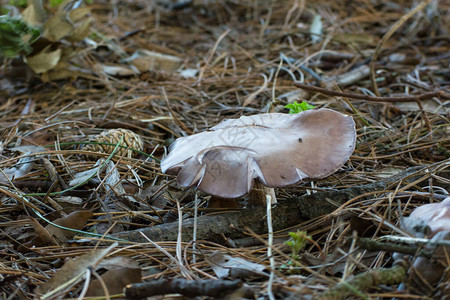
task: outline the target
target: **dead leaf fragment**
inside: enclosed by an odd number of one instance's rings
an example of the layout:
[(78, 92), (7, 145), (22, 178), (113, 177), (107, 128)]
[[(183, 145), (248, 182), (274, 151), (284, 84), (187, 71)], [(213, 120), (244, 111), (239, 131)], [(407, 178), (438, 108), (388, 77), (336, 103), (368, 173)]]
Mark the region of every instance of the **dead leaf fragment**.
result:
[(182, 62), (181, 58), (171, 55), (164, 54), (146, 50), (139, 50), (132, 55), (128, 60), (141, 72), (156, 71), (161, 71), (171, 73), (177, 70), (180, 66)]
[(115, 243), (110, 246), (106, 248), (102, 249), (92, 250), (85, 254), (72, 260), (68, 260), (56, 273), (52, 278), (40, 286), (36, 289), (36, 293), (41, 295), (45, 293), (48, 298), (53, 294), (58, 291), (57, 289), (68, 282), (72, 280), (74, 284), (80, 281), (88, 268), (90, 267), (94, 267), (99, 264), (102, 259), (114, 248), (119, 244)]
[(34, 157), (28, 156), (20, 159), (18, 163), (13, 167), (4, 169), (0, 172), (0, 183), (9, 183), (10, 180), (22, 177), (28, 174), (34, 166)]
[[(62, 226), (68, 228), (79, 230), (83, 229), (89, 219), (93, 217), (93, 212), (86, 210), (81, 210), (79, 211), (75, 211), (64, 217), (53, 221), (54, 224)], [(50, 224), (45, 227), (47, 231), (51, 234), (53, 238), (57, 240), (57, 242), (62, 243), (73, 237), (76, 233), (71, 231), (62, 229), (51, 224)]]
[(89, 35), (90, 31), (92, 18), (88, 18), (80, 24), (75, 27), (71, 35), (66, 38), (69, 41), (73, 43), (79, 42), (81, 41)]
[(33, 56), (26, 57), (26, 62), (34, 72), (38, 74), (46, 72), (50, 70), (55, 67), (58, 63), (61, 57), (62, 49), (57, 49), (53, 51), (50, 50), (50, 45), (45, 48), (39, 53)]
[[(69, 230), (66, 230), (50, 224), (44, 227), (36, 220), (31, 217), (32, 225), (38, 237), (29, 242), (30, 246), (53, 245), (58, 245), (63, 243), (74, 236), (76, 233)], [(72, 229), (79, 230), (83, 229), (89, 219), (92, 218), (93, 214), (91, 211), (85, 210), (78, 210), (80, 211), (75, 211), (64, 217), (55, 220), (51, 223)]]
[[(138, 283), (142, 281), (142, 269), (139, 267), (137, 262), (131, 258), (119, 256), (104, 260), (98, 265), (98, 269), (108, 269), (101, 277), (107, 288), (110, 294), (118, 294), (123, 292), (123, 288), (132, 283)], [(104, 290), (99, 280), (96, 279), (91, 281), (86, 296), (105, 296)]]
[(224, 254), (220, 252), (216, 252), (206, 259), (210, 265), (217, 277), (221, 278), (228, 277), (238, 278), (245, 277), (254, 276), (256, 275), (266, 277), (269, 275), (263, 271), (267, 268), (263, 265), (254, 263), (238, 257), (234, 257)]
[[(91, 7), (81, 7), (74, 9), (69, 12), (65, 11), (64, 7), (66, 6), (62, 3), (59, 10), (51, 17), (48, 20), (44, 25), (44, 30), (43, 37), (53, 42), (57, 42), (64, 38), (72, 35), (77, 27), (80, 27), (83, 23), (79, 24), (75, 24), (91, 12)], [(79, 35), (80, 31), (76, 34)]]
[(22, 16), (23, 20), (27, 23), (31, 25), (37, 26), (41, 25), (41, 24), (37, 15), (34, 4), (29, 4), (25, 10), (23, 11)]
[(30, 218), (31, 222), (36, 234), (37, 234), (40, 239), (47, 245), (57, 245), (57, 243), (53, 240), (52, 236), (48, 231), (48, 230), (41, 225), (35, 218), (31, 217)]

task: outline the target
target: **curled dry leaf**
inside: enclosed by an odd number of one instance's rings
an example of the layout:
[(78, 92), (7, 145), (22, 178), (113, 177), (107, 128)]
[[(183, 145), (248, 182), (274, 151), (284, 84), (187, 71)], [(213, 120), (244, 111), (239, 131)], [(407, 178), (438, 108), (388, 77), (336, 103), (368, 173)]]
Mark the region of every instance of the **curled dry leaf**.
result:
[(39, 296), (46, 293), (51, 295), (53, 293), (58, 291), (56, 290), (65, 284), (73, 279), (73, 284), (75, 284), (81, 280), (83, 275), (89, 267), (94, 267), (114, 248), (119, 244), (115, 243), (110, 246), (104, 249), (100, 249), (92, 250), (85, 254), (78, 257), (73, 260), (69, 259), (56, 273), (51, 279), (36, 288), (36, 292)]
[(40, 26), (41, 24), (41, 22), (39, 20), (39, 16), (38, 16), (33, 2), (27, 6), (27, 7), (22, 13), (22, 19), (27, 23), (34, 26)]
[(36, 55), (27, 57), (26, 60), (27, 63), (34, 72), (38, 74), (46, 72), (50, 70), (55, 67), (58, 63), (61, 57), (62, 49), (51, 50), (51, 45), (49, 45)]
[(146, 50), (142, 49), (134, 53), (127, 61), (131, 62), (140, 72), (156, 71), (160, 71), (172, 73), (178, 69), (182, 63), (182, 59), (178, 57), (172, 55), (164, 54)]
[(34, 157), (28, 156), (21, 158), (17, 164), (13, 167), (4, 169), (0, 173), (0, 183), (9, 183), (10, 180), (19, 178), (24, 176), (28, 174), (34, 166)]
[[(33, 218), (31, 218), (34, 230), (38, 234), (38, 238), (29, 243), (35, 246), (48, 245), (57, 245), (63, 243), (74, 236), (76, 233), (71, 231), (60, 228), (50, 224), (44, 227), (36, 220)], [(79, 211), (75, 211), (64, 217), (55, 220), (51, 223), (72, 229), (79, 230), (83, 229), (89, 219), (92, 218), (93, 214), (91, 211), (85, 210), (81, 210)]]
[[(136, 261), (127, 257), (119, 257), (121, 256), (103, 260), (99, 265), (97, 269), (106, 269), (107, 271), (101, 275), (101, 277), (108, 290), (110, 295), (122, 293), (124, 287), (132, 283), (138, 283), (142, 281), (142, 270)], [(91, 281), (86, 296), (101, 296), (105, 295), (104, 290), (99, 280), (96, 279)]]
[(333, 173), (346, 162), (354, 149), (356, 140), (355, 123), (351, 117), (329, 109), (306, 110), (298, 114), (288, 114), (274, 113), (249, 116), (224, 121), (204, 132), (190, 136), (177, 139), (171, 146), (169, 155), (162, 160), (161, 168), (164, 173), (178, 174), (177, 181), (182, 187), (196, 187), (210, 194), (226, 198), (237, 198), (251, 191), (255, 178), (267, 187), (284, 187), (305, 179), (323, 178)]
[[(81, 32), (87, 35), (89, 31), (86, 32), (85, 26), (86, 27), (84, 19), (90, 12), (91, 8), (86, 6), (73, 9), (69, 11), (66, 11), (67, 6), (69, 1), (65, 1), (60, 4), (58, 10), (54, 15), (50, 17), (44, 25), (44, 31), (43, 36), (50, 41), (57, 42), (66, 37), (70, 37), (71, 35), (75, 33), (77, 39), (81, 38), (79, 30), (75, 31), (76, 27), (82, 27)], [(80, 25), (76, 23), (81, 22)]]
[[(31, 222), (34, 230), (38, 237), (44, 244), (49, 245), (57, 245), (52, 236), (45, 227), (42, 226), (35, 218), (31, 217), (30, 218)], [(36, 245), (37, 240), (34, 240), (32, 244)], [(38, 244), (40, 244), (39, 241)]]
[(252, 276), (261, 276), (266, 277), (269, 275), (265, 272), (266, 267), (260, 264), (254, 263), (238, 257), (234, 257), (224, 254), (220, 252), (216, 252), (206, 259), (210, 265), (217, 277), (222, 278), (228, 277), (235, 278), (244, 278)]
[[(86, 210), (78, 210), (80, 211), (75, 211), (66, 216), (62, 218), (56, 219), (53, 223), (64, 227), (79, 230), (83, 229), (87, 223), (88, 220), (93, 217), (93, 212)], [(69, 239), (73, 237), (76, 233), (71, 231), (62, 229), (51, 224), (50, 224), (45, 227), (50, 234), (60, 243), (62, 243)]]

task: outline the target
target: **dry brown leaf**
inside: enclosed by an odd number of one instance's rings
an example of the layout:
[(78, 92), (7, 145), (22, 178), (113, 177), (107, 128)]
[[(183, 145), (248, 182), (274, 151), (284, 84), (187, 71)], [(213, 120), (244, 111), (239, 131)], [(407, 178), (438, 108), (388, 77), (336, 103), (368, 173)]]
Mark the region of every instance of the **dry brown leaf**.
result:
[[(57, 244), (53, 238), (52, 237), (52, 236), (47, 229), (42, 226), (35, 218), (31, 217), (30, 218), (31, 222), (35, 231), (44, 244), (49, 245), (57, 245)], [(38, 241), (33, 241), (33, 245), (34, 244)]]
[(103, 268), (109, 270), (123, 268), (127, 267), (130, 268), (139, 268), (139, 263), (133, 259), (129, 257), (119, 256), (115, 256), (117, 257), (113, 257), (103, 260), (98, 266), (98, 268)]
[(257, 275), (266, 277), (268, 274), (263, 271), (267, 268), (263, 265), (254, 263), (238, 257), (234, 257), (224, 254), (220, 252), (216, 252), (206, 259), (210, 265), (217, 277), (221, 278), (228, 277), (245, 277)]
[[(142, 270), (139, 268), (122, 268), (120, 269), (110, 270), (104, 273), (101, 277), (106, 286), (108, 290), (110, 295), (114, 294), (118, 294), (123, 292), (123, 288), (132, 283), (138, 283), (142, 281)], [(86, 295), (91, 297), (96, 296), (105, 296), (104, 290), (99, 280), (96, 279), (91, 281)]]
[(91, 8), (87, 6), (83, 6), (85, 7), (81, 7), (71, 10), (69, 14), (70, 20), (73, 22), (77, 22), (79, 21), (86, 16), (91, 12)]
[(97, 266), (102, 259), (114, 248), (119, 244), (115, 243), (110, 246), (106, 248), (102, 249), (92, 250), (85, 254), (72, 260), (68, 260), (56, 273), (52, 278), (40, 286), (36, 289), (36, 293), (41, 295), (47, 293), (51, 291), (55, 292), (57, 288), (68, 282), (73, 280), (74, 284), (80, 281), (83, 275), (89, 267), (93, 267)]
[(37, 54), (33, 56), (26, 57), (26, 62), (34, 72), (38, 74), (46, 72), (50, 70), (55, 67), (58, 63), (61, 57), (62, 49), (50, 50), (51, 45), (49, 45), (42, 50), (42, 51)]
[(29, 4), (25, 10), (23, 11), (22, 16), (23, 20), (27, 23), (31, 25), (37, 26), (41, 25), (37, 16), (34, 4)]
[(177, 70), (180, 66), (182, 62), (181, 58), (171, 55), (164, 54), (146, 50), (138, 50), (130, 59), (131, 63), (141, 72), (156, 71), (160, 71), (167, 72), (171, 73)]
[(80, 24), (75, 27), (71, 35), (66, 38), (69, 41), (73, 43), (79, 42), (81, 41), (88, 36), (90, 32), (90, 28), (92, 19), (88, 17), (88, 19), (84, 21)]
[[(75, 78), (83, 74), (76, 68), (73, 67), (69, 62), (70, 58), (69, 55), (65, 55), (64, 51), (62, 56), (58, 64), (52, 69), (47, 72), (43, 73), (41, 76), (41, 80), (44, 82), (48, 82), (54, 80), (59, 80), (69, 78)], [(68, 49), (63, 49), (66, 50)]]
[(65, 17), (58, 14), (56, 14), (48, 19), (44, 26), (44, 32), (43, 37), (53, 42), (55, 42), (59, 41), (66, 36), (72, 31), (73, 27), (68, 21), (63, 18)]
[(66, 0), (65, 2), (59, 5), (60, 9), (51, 17), (47, 21), (44, 25), (44, 31), (43, 36), (47, 39), (51, 41), (56, 42), (66, 37), (71, 36), (75, 29), (82, 24), (74, 24), (90, 13), (91, 7), (82, 7), (74, 9), (69, 12), (64, 10), (65, 5), (63, 4), (67, 2)]
[[(85, 210), (81, 210), (79, 211), (75, 211), (64, 217), (52, 222), (58, 225), (69, 228), (79, 230), (83, 229), (89, 219), (92, 218), (93, 214), (91, 211)], [(51, 234), (51, 236), (59, 242), (62, 243), (76, 234), (68, 230), (64, 230), (50, 224), (45, 227), (47, 231)]]
[[(137, 262), (130, 258), (120, 256), (104, 260), (98, 265), (98, 269), (103, 268), (108, 270), (101, 276), (110, 294), (115, 294), (122, 293), (124, 287), (132, 283), (138, 283), (142, 281), (142, 269), (139, 267)], [(86, 296), (102, 296), (105, 294), (102, 286), (99, 280), (92, 280), (87, 291)]]
[(3, 183), (9, 183), (10, 180), (19, 178), (24, 176), (28, 174), (34, 166), (34, 158), (31, 156), (27, 156), (29, 157), (24, 157), (20, 159), (18, 163), (14, 166), (10, 168), (6, 168), (1, 171), (3, 172), (0, 172), (0, 182)]

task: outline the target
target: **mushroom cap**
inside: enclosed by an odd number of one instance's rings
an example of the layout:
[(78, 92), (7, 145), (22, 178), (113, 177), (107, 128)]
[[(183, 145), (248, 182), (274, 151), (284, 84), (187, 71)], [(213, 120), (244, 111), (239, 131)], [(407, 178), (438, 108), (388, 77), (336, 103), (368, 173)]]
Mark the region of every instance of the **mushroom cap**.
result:
[(323, 178), (335, 172), (346, 162), (354, 150), (356, 138), (355, 123), (351, 117), (330, 109), (307, 110), (298, 114), (267, 113), (226, 120), (206, 131), (178, 139), (170, 146), (170, 152), (161, 162), (162, 173), (177, 174), (177, 182), (184, 187), (196, 187), (209, 194), (225, 198), (235, 198), (243, 196), (251, 190), (255, 179), (269, 187), (284, 187), (306, 179), (316, 179)]
[(422, 220), (426, 226), (428, 226), (430, 230), (429, 235), (433, 236), (442, 231), (446, 231), (450, 232), (450, 197), (447, 197), (441, 202), (425, 204), (414, 209), (409, 218), (414, 218)]

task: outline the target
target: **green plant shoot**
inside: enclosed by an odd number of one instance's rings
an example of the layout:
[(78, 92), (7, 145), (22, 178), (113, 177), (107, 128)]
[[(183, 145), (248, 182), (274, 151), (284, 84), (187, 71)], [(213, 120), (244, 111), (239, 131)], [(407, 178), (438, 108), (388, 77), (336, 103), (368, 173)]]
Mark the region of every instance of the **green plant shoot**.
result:
[(309, 110), (315, 108), (315, 106), (309, 104), (305, 101), (303, 101), (300, 103), (299, 103), (296, 101), (292, 102), (294, 103), (289, 103), (284, 107), (290, 109), (289, 114), (295, 114), (299, 113), (303, 111)]
[(50, 0), (50, 5), (53, 7), (55, 7), (61, 4), (64, 0)]
[(28, 2), (27, 0), (10, 0), (9, 3), (9, 5), (13, 5), (13, 6), (25, 8), (27, 6)]
[(292, 253), (291, 254), (292, 259), (296, 260), (299, 259), (299, 253), (307, 244), (310, 239), (311, 241), (311, 236), (307, 236), (307, 235), (306, 231), (298, 231), (296, 232), (289, 232), (289, 234), (291, 238), (287, 241), (284, 243), (287, 245), (291, 248)]

